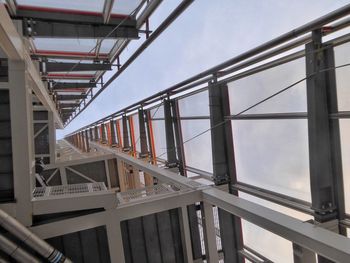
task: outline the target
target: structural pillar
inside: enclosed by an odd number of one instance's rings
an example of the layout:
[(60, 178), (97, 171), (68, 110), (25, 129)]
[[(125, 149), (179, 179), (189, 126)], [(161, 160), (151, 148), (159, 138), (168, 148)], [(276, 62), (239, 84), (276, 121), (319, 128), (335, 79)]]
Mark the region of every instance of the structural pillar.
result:
[[(219, 185), (228, 183), (229, 191), (232, 194), (237, 195), (237, 192), (232, 189), (231, 185), (237, 182), (233, 144), (231, 121), (225, 122), (225, 116), (230, 116), (230, 110), (228, 90), (227, 84), (217, 84), (215, 80), (209, 84), (209, 95), (210, 122), (211, 132), (212, 151), (213, 161), (213, 179), (216, 185)], [(243, 262), (243, 260), (238, 253), (243, 247), (242, 231), (240, 218), (236, 217), (221, 209), (218, 209), (220, 228), (220, 232), (225, 263), (232, 263)]]
[(24, 61), (15, 61), (9, 60), (9, 80), (10, 102), (11, 126), (13, 163), (22, 165), (13, 165), (14, 184), (15, 198), (17, 203), (16, 208), (16, 218), (23, 224), (27, 226), (31, 225), (32, 221), (31, 215), (32, 215), (31, 195), (35, 181), (33, 161), (34, 161), (34, 142), (32, 108), (32, 94), (26, 74), (26, 66)]

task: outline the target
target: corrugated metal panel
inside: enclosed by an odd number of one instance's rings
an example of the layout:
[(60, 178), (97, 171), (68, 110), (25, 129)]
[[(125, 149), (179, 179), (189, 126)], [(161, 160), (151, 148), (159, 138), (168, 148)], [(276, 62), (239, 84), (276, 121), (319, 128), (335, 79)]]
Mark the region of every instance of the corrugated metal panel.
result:
[(12, 148), (11, 129), (10, 111), (9, 90), (0, 90), (0, 183), (0, 202), (12, 201), (14, 199), (13, 178)]
[(170, 263), (180, 263), (184, 262), (180, 222), (178, 209), (174, 209), (159, 213), (137, 218), (122, 222), (121, 225), (125, 259), (126, 263), (151, 263), (155, 262)]
[(53, 238), (47, 239), (47, 242), (54, 246), (54, 247), (58, 249), (75, 263), (109, 263), (110, 261), (109, 251), (108, 244), (107, 235), (105, 226), (89, 229)]

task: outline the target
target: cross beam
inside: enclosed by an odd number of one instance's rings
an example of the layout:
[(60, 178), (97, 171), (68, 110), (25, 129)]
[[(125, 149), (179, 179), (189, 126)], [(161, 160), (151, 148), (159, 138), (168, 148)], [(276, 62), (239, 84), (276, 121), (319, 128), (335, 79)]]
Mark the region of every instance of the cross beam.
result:
[[(57, 12), (45, 11), (33, 10), (17, 9), (16, 14), (11, 17), (18, 19), (24, 19), (28, 18), (42, 21), (46, 21), (50, 22), (57, 21), (72, 22), (78, 24), (78, 23), (85, 24), (94, 24), (100, 25), (104, 23), (103, 17), (99, 16), (84, 14), (77, 14)], [(110, 24), (115, 26), (121, 24), (124, 26), (128, 26), (135, 27), (136, 25), (136, 19), (129, 17), (112, 17), (108, 21), (109, 26)]]
[(45, 72), (62, 72), (83, 71), (100, 71), (111, 70), (111, 63), (67, 63), (59, 62), (61, 63), (53, 62), (43, 62), (42, 64), (42, 68), (45, 69)]
[(45, 37), (66, 38), (103, 38), (114, 39), (118, 38), (133, 39), (138, 39), (138, 31), (135, 27), (131, 27), (121, 26), (117, 27), (112, 25), (96, 25), (82, 24), (68, 23), (58, 22), (36, 21), (29, 20), (25, 19), (23, 22), (23, 32), (25, 36)]
[(96, 83), (92, 82), (93, 83), (82, 83), (76, 82), (78, 83), (70, 82), (53, 82), (52, 86), (53, 90), (73, 89), (91, 88), (95, 88), (96, 87)]
[(66, 108), (74, 108), (80, 105), (77, 103), (62, 103), (60, 104), (59, 105), (59, 106), (61, 109)]
[(61, 100), (59, 101), (66, 100), (76, 100), (85, 99), (86, 97), (86, 95), (57, 95), (57, 100)]

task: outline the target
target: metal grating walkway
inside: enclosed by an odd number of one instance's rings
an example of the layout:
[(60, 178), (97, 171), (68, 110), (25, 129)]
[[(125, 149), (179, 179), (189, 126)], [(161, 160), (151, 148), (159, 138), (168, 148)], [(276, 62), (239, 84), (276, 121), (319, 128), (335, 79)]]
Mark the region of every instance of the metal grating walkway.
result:
[(107, 189), (104, 183), (105, 182), (98, 182), (96, 183), (86, 183), (78, 184), (62, 185), (56, 186), (36, 187), (33, 191), (33, 198), (37, 198), (52, 197), (67, 195), (73, 195), (87, 193), (99, 192), (103, 191), (107, 191)]

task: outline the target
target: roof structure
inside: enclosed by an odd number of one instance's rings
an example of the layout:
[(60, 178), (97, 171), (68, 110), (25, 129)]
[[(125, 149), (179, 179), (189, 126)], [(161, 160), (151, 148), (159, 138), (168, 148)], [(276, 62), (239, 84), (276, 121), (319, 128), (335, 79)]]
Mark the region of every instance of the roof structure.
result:
[[(48, 90), (64, 125), (66, 125), (82, 111), (96, 97), (106, 88), (103, 77), (106, 71), (123, 71), (166, 27), (160, 27), (155, 30), (161, 29), (154, 37), (149, 28), (149, 18), (162, 1), (158, 0), (147, 1), (143, 0), (123, 0), (119, 1), (109, 0), (83, 1), (79, 0), (74, 2), (66, 0), (61, 1), (57, 0), (52, 1), (38, 0), (8, 0), (4, 1), (12, 19), (19, 20), (23, 35), (26, 39), (26, 47), (29, 51), (31, 58), (39, 64), (41, 77), (45, 82)], [(140, 40), (146, 45), (134, 53), (131, 61), (126, 61), (124, 66), (119, 57), (132, 40)], [(187, 1), (183, 10), (193, 1)]]

